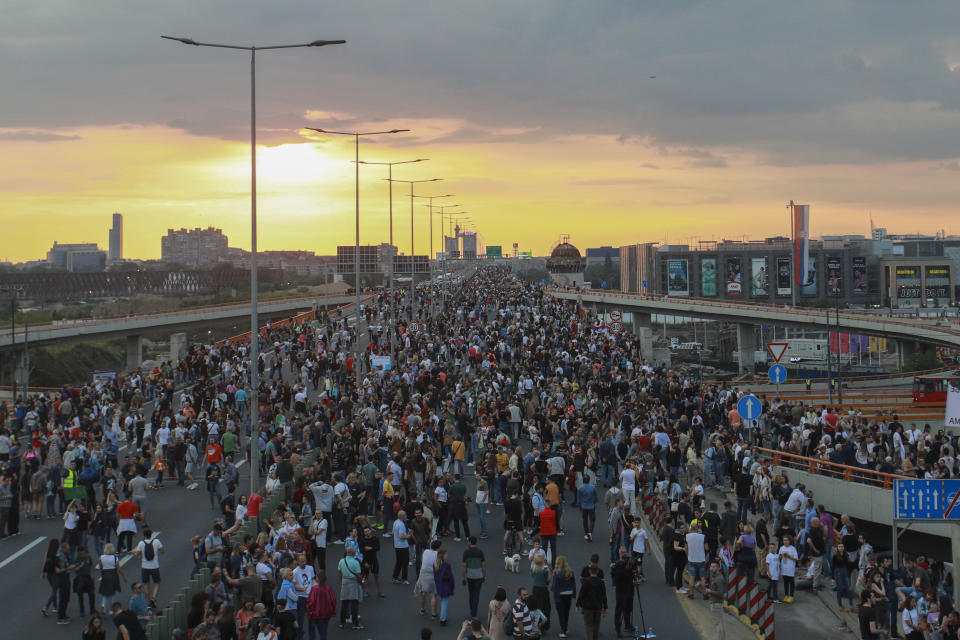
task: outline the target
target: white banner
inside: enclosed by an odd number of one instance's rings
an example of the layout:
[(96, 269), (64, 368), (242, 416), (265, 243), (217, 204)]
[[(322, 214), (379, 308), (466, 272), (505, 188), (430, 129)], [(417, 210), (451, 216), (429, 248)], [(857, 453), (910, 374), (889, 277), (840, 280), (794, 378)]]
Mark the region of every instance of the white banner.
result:
[(371, 355), (371, 367), (375, 370), (381, 367), (383, 371), (390, 371), (392, 367), (391, 364), (391, 357), (388, 355)]
[(944, 426), (950, 428), (960, 429), (960, 386), (955, 386), (947, 381), (947, 393)]

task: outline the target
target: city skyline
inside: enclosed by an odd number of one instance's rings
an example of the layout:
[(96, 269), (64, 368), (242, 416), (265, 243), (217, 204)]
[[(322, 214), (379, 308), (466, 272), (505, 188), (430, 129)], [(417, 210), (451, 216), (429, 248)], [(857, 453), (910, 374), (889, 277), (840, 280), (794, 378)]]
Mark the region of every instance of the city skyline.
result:
[[(361, 144), (360, 159), (379, 162), (429, 157), (431, 161), (395, 169), (398, 179), (444, 178), (443, 188), (420, 187), (423, 195), (453, 192), (489, 244), (524, 248), (543, 256), (563, 231), (581, 248), (622, 241), (686, 242), (789, 234), (788, 200), (811, 204), (813, 234), (868, 233), (870, 219), (894, 232), (958, 233), (952, 205), (960, 194), (960, 160), (952, 140), (960, 122), (960, 42), (949, 28), (960, 16), (956, 6), (936, 5), (919, 16), (910, 8), (855, 2), (842, 9), (826, 1), (782, 8), (741, 1), (723, 7), (694, 2), (664, 9), (603, 2), (587, 7), (539, 2), (456, 8), (435, 1), (402, 8), (381, 1), (321, 8), (299, 1), (267, 14), (252, 5), (208, 5), (183, 22), (185, 3), (175, 1), (134, 16), (114, 1), (91, 8), (58, 1), (56, 24), (39, 8), (25, 5), (14, 9), (4, 25), (6, 74), (12, 91), (0, 122), (4, 177), (0, 179), (0, 221), (5, 227), (0, 259), (16, 262), (40, 258), (54, 241), (108, 244), (109, 212), (124, 214), (123, 257), (158, 258), (165, 229), (217, 226), (240, 248), (249, 248), (248, 66), (242, 56), (172, 46), (158, 38), (161, 31), (206, 39), (267, 44), (314, 37), (347, 39), (342, 47), (275, 54), (261, 61), (258, 80), (260, 249), (303, 249), (326, 255), (353, 241), (352, 141), (319, 138), (304, 127), (409, 128), (412, 132)], [(387, 172), (366, 166), (360, 173), (361, 244), (387, 241)], [(409, 228), (409, 198), (394, 192), (394, 244), (409, 254), (402, 230)], [(429, 247), (427, 210), (416, 202), (418, 255)], [(805, 37), (788, 44), (776, 35), (786, 23)], [(434, 251), (442, 246), (439, 218), (435, 214)]]

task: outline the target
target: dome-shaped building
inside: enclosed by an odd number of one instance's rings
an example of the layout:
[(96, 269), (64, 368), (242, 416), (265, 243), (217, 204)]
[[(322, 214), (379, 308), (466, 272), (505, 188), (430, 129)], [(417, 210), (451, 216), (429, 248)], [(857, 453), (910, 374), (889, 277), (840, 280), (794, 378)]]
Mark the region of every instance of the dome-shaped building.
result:
[(585, 259), (577, 248), (569, 242), (569, 236), (564, 234), (552, 250), (550, 256), (547, 260), (547, 269), (555, 283), (562, 286), (574, 286), (581, 287), (584, 282)]

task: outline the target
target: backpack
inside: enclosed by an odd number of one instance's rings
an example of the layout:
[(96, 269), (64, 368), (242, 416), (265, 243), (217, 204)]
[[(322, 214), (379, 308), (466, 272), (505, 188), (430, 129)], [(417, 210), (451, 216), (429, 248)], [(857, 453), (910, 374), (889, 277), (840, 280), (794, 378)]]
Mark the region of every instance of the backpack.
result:
[(329, 587), (323, 588), (318, 587), (312, 589), (309, 595), (306, 607), (307, 616), (312, 619), (328, 619), (336, 616), (337, 603), (332, 591)]
[(144, 551), (143, 555), (145, 560), (149, 561), (153, 561), (156, 557), (156, 553), (155, 546), (153, 540), (144, 540)]

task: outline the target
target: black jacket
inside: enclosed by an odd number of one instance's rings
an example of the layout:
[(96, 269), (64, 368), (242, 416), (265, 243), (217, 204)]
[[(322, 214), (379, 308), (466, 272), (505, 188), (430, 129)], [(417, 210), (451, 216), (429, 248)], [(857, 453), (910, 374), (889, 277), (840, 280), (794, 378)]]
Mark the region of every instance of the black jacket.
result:
[(601, 579), (595, 576), (591, 576), (583, 579), (580, 591), (575, 605), (581, 609), (598, 610), (607, 610), (608, 608), (605, 585)]

